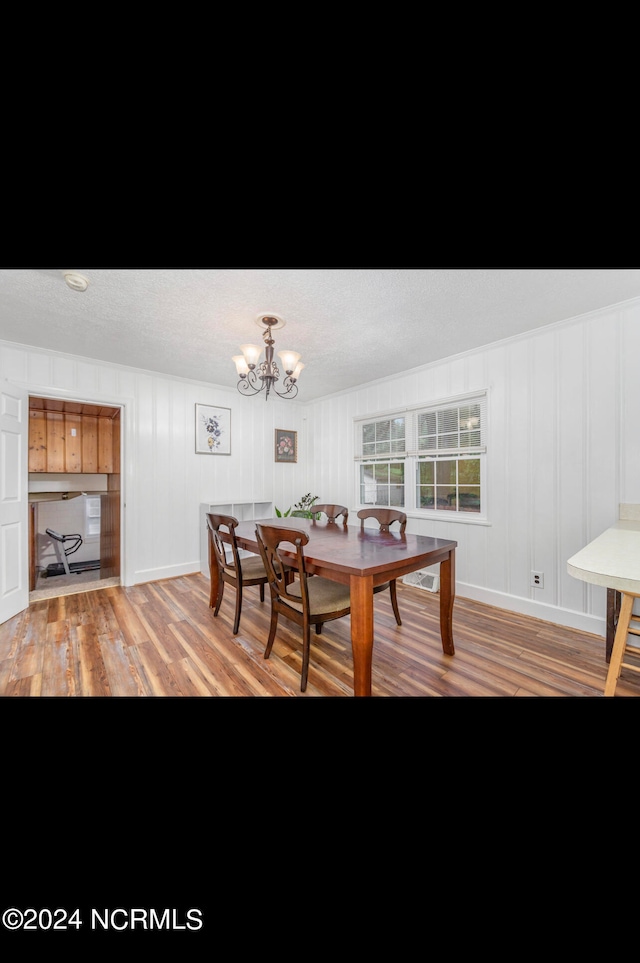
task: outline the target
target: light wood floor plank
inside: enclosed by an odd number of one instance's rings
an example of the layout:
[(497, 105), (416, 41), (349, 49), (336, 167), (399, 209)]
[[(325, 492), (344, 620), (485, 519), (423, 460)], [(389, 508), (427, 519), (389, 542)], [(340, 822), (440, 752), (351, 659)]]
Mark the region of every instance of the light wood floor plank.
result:
[[(93, 626), (81, 624), (73, 627), (76, 641), (79, 664), (79, 694), (83, 696), (111, 696), (111, 689), (109, 683), (107, 669), (103, 657), (98, 637)], [(110, 640), (110, 649), (116, 646), (117, 640)]]
[[(348, 698), (353, 696), (353, 667), (349, 617), (325, 624), (319, 637), (313, 631), (307, 692), (300, 693), (301, 635), (298, 627), (281, 619), (269, 660), (263, 659), (270, 619), (270, 597), (260, 604), (258, 590), (245, 592), (239, 635), (232, 636), (235, 601), (233, 589), (227, 587), (218, 618), (209, 606), (209, 581), (198, 574), (131, 587), (113, 586), (63, 597), (36, 600), (22, 613), (0, 626), (0, 697), (85, 697)], [(447, 657), (442, 651), (439, 624), (439, 596), (397, 583), (402, 626), (396, 625), (388, 594), (377, 595), (374, 604), (375, 635), (372, 676), (372, 695), (384, 698), (498, 698), (603, 697), (606, 667), (603, 638), (458, 597), (455, 602), (453, 621), (456, 655)], [(640, 675), (623, 670), (616, 695), (622, 697), (640, 696)]]

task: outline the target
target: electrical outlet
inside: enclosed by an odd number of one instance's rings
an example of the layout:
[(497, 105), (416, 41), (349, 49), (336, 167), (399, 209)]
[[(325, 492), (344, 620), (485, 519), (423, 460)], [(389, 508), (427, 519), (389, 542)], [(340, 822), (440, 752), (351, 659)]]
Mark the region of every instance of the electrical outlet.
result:
[(532, 571), (531, 574), (531, 586), (537, 588), (544, 588), (544, 573), (540, 572)]

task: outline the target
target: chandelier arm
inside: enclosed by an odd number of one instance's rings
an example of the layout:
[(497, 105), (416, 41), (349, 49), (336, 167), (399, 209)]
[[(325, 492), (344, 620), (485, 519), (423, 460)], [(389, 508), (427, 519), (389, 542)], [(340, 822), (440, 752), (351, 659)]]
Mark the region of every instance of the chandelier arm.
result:
[(298, 393), (298, 389), (296, 379), (292, 379), (288, 377), (284, 379), (282, 386), (285, 391), (278, 391), (274, 386), (274, 390), (277, 395), (283, 398), (291, 399), (295, 398)]
[(251, 369), (247, 374), (241, 377), (237, 384), (238, 391), (242, 394), (253, 395), (260, 393), (265, 388), (265, 383), (264, 379), (258, 387), (258, 377), (256, 374), (255, 370)]

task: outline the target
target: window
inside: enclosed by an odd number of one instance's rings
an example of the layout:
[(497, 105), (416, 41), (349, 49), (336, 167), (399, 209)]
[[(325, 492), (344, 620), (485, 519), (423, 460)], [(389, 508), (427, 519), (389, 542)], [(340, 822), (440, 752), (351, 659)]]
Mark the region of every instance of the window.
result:
[(359, 474), (359, 500), (362, 505), (379, 505), (401, 507), (405, 504), (405, 468), (404, 457), (406, 453), (406, 418), (403, 413), (396, 416), (360, 422), (360, 437), (358, 446), (361, 451), (362, 461)]
[(403, 462), (380, 462), (360, 465), (360, 501), (362, 505), (378, 505), (400, 507), (405, 505), (404, 484), (404, 471), (405, 467)]
[(473, 516), (486, 518), (486, 489), (485, 474), (487, 414), (486, 392), (387, 414), (381, 417), (356, 420), (356, 459), (358, 463), (358, 497), (361, 505), (389, 506), (422, 513), (452, 513), (459, 517)]

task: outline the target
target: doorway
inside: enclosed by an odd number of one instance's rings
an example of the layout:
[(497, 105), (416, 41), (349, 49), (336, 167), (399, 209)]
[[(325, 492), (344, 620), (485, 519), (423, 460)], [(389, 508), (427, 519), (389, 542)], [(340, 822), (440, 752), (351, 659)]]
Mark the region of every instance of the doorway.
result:
[[(29, 395), (29, 445), (28, 460), (29, 482), (29, 602), (120, 584), (121, 546), (121, 407)], [(81, 561), (69, 565), (71, 573), (55, 574), (59, 569), (64, 545), (48, 534), (47, 529), (66, 536), (66, 526), (82, 535), (80, 556), (89, 556), (95, 563), (89, 571)]]

